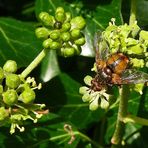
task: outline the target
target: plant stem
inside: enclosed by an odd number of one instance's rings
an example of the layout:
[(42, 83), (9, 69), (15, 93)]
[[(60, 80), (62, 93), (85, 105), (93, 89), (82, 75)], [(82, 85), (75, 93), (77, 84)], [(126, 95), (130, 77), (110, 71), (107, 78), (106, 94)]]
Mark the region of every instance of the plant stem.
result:
[(111, 140), (111, 141), (113, 145), (112, 147), (116, 146), (121, 145), (122, 138), (124, 133), (125, 124), (122, 120), (126, 115), (127, 114), (128, 98), (129, 90), (128, 85), (123, 85), (121, 89), (120, 90), (120, 99), (118, 113), (116, 125), (115, 131)]
[(136, 19), (136, 0), (131, 0), (131, 8), (129, 21), (129, 25), (131, 25), (135, 23)]
[(97, 143), (84, 134), (78, 131), (74, 133), (76, 134), (75, 135), (77, 134), (84, 139), (91, 143), (97, 148), (102, 148), (102, 146)]
[(128, 115), (121, 120), (125, 123), (132, 122), (133, 123), (137, 123), (143, 125), (148, 126), (148, 119), (146, 119), (132, 115)]
[(31, 71), (38, 66), (38, 65), (42, 60), (45, 56), (47, 52), (48, 49), (43, 49), (39, 54), (30, 64), (20, 75), (20, 76), (24, 78), (29, 74), (30, 74)]
[[(31, 148), (36, 147), (43, 143), (50, 141), (54, 141), (59, 140), (66, 138), (70, 136), (68, 132), (67, 134), (60, 135), (53, 137), (40, 141), (37, 143), (29, 147)], [(73, 132), (75, 136), (80, 136), (80, 137), (84, 139), (82, 140), (85, 140), (91, 143), (93, 143), (91, 144), (97, 148), (102, 148), (102, 146), (101, 146), (94, 141), (84, 134), (78, 131), (75, 131)]]

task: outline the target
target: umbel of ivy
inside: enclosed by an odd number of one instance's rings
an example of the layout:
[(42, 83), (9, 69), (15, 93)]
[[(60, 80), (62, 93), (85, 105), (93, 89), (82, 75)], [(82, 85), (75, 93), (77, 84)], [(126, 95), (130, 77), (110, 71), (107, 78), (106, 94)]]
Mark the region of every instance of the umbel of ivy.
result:
[(0, 67), (0, 123), (3, 125), (7, 124), (11, 124), (10, 134), (11, 133), (12, 135), (15, 131), (15, 128), (17, 128), (22, 132), (24, 131), (23, 122), (24, 121), (28, 119), (29, 119), (33, 120), (34, 124), (42, 115), (37, 112), (40, 111), (46, 106), (43, 104), (34, 104), (35, 99), (36, 95), (34, 90), (37, 89), (41, 89), (41, 84), (37, 85), (34, 79), (29, 77), (26, 79), (22, 78), (20, 75), (15, 73), (17, 70), (17, 64), (15, 61), (9, 60), (4, 64), (3, 68)]
[(70, 57), (75, 55), (79, 55), (81, 51), (81, 46), (85, 44), (85, 40), (82, 29), (83, 30), (86, 24), (84, 19), (80, 16), (72, 17), (70, 12), (65, 12), (62, 7), (58, 7), (55, 12), (55, 16), (50, 15), (46, 12), (42, 12), (39, 14), (39, 18), (43, 26), (37, 28), (35, 31), (37, 37), (43, 41), (43, 50), (39, 54), (21, 74), (16, 74), (17, 70), (17, 64), (15, 61), (9, 60), (4, 64), (3, 68), (0, 67), (0, 121), (1, 125), (11, 124), (10, 132), (12, 135), (17, 127), (22, 133), (25, 129), (23, 123), (26, 119), (31, 119), (35, 124), (40, 117), (47, 111), (42, 109), (46, 106), (43, 104), (36, 104), (34, 103), (36, 96), (34, 89), (41, 89), (41, 84), (37, 85), (34, 78), (27, 77), (32, 70), (38, 65), (50, 50), (56, 50), (58, 54), (64, 57)]
[[(148, 54), (147, 50), (148, 46), (148, 32), (140, 29), (139, 25), (138, 27), (136, 20), (134, 24), (130, 25), (126, 24), (118, 26), (115, 23), (115, 19), (112, 19), (107, 28), (100, 34), (101, 40), (101, 42), (99, 42), (99, 48), (101, 48), (101, 50), (106, 50), (104, 49), (109, 48), (111, 54), (119, 52), (126, 53), (126, 54), (130, 59), (130, 65), (132, 65), (132, 68), (140, 69), (148, 66), (147, 62)], [(114, 99), (112, 94), (108, 93), (106, 88), (100, 91), (95, 91), (90, 89), (91, 85), (91, 82), (93, 78), (90, 76), (85, 76), (84, 81), (87, 86), (82, 86), (79, 91), (83, 96), (82, 99), (85, 102), (89, 102), (89, 106), (90, 110), (95, 110), (99, 107), (103, 108), (104, 109), (108, 109), (110, 105), (112, 105)], [(137, 84), (135, 85), (131, 85), (131, 90), (135, 89), (134, 90), (140, 93), (142, 93), (142, 91), (144, 84)], [(96, 64), (95, 63), (92, 69), (93, 71), (97, 72)]]
[(83, 34), (82, 31), (84, 28), (86, 23), (83, 17), (79, 16), (72, 18), (71, 13), (69, 12), (65, 12), (63, 8), (62, 7), (58, 7), (55, 12), (55, 15), (53, 16), (49, 14), (46, 12), (42, 12), (39, 14), (39, 18), (42, 24), (42, 26), (38, 28), (37, 28), (35, 32), (37, 37), (43, 40), (43, 48), (52, 50), (56, 50), (59, 55), (66, 57), (70, 57), (74, 55), (79, 55), (81, 51), (81, 46), (85, 44), (85, 39)]

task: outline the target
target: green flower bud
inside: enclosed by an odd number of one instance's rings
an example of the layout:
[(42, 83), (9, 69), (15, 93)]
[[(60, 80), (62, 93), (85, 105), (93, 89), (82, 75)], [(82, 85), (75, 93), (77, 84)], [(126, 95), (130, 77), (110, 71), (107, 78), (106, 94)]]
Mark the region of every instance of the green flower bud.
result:
[(79, 88), (79, 93), (83, 95), (83, 94), (87, 93), (89, 88), (85, 86), (83, 86)]
[(137, 84), (135, 85), (134, 86), (134, 90), (139, 93), (140, 93), (141, 96), (143, 94), (143, 90), (144, 84)]
[(142, 68), (143, 68), (145, 63), (143, 59), (132, 58), (131, 60), (130, 58), (130, 62), (131, 62), (133, 67)]
[(61, 39), (65, 42), (69, 41), (71, 37), (69, 32), (63, 32), (61, 35)]
[(54, 17), (50, 15), (46, 12), (41, 12), (39, 15), (39, 17), (41, 21), (43, 24), (43, 25), (48, 26), (53, 26), (55, 22)]
[(85, 38), (83, 37), (80, 38), (74, 41), (75, 44), (81, 46), (85, 44)]
[(12, 60), (8, 60), (8, 62), (7, 60), (3, 67), (3, 70), (7, 72), (14, 73), (17, 71), (17, 63), (16, 62)]
[(140, 44), (136, 44), (138, 45), (128, 47), (127, 52), (129, 54), (139, 54), (143, 53), (144, 49), (142, 48)]
[(52, 43), (53, 42), (52, 39), (48, 38), (49, 39), (44, 40), (42, 46), (43, 44), (43, 47), (47, 49), (51, 47), (50, 46)]
[(87, 102), (91, 100), (92, 99), (90, 94), (88, 93), (87, 93), (83, 95), (82, 98), (83, 102)]
[(86, 24), (86, 23), (83, 17), (79, 16), (76, 17), (72, 19), (71, 18), (70, 24), (71, 22), (71, 29), (72, 29), (76, 28), (82, 30), (80, 29), (84, 29), (84, 28)]
[(86, 85), (91, 86), (92, 77), (88, 75), (84, 77), (84, 81)]
[(109, 102), (103, 98), (101, 98), (100, 108), (101, 107), (103, 109), (107, 109), (109, 106)]
[(81, 51), (81, 47), (75, 44), (72, 45), (72, 46), (75, 50), (75, 55), (80, 55)]
[(90, 103), (89, 108), (92, 112), (93, 111), (96, 110), (99, 106), (99, 97), (97, 97)]
[(21, 95), (21, 98), (22, 102), (26, 104), (33, 103), (33, 101), (34, 101), (36, 96), (34, 91), (31, 89), (26, 89), (28, 90), (24, 90)]
[(55, 50), (61, 48), (61, 44), (58, 42), (53, 41), (50, 45), (50, 48), (51, 50)]
[(1, 121), (8, 117), (9, 115), (5, 108), (4, 107), (0, 107), (0, 121)]
[(134, 39), (135, 37), (139, 32), (140, 30), (140, 28), (136, 23), (131, 26), (132, 27), (132, 31), (131, 34)]
[(69, 31), (71, 27), (71, 24), (67, 22), (68, 23), (63, 23), (62, 26), (61, 31), (64, 32)]
[(7, 103), (5, 104), (12, 106), (10, 105), (14, 105), (17, 101), (18, 100), (18, 96), (15, 90), (11, 89), (12, 90), (8, 90), (2, 94), (4, 103)]
[(55, 19), (59, 22), (64, 22), (65, 18), (65, 13), (61, 12), (57, 12), (55, 15)]
[(91, 69), (91, 71), (97, 72), (97, 66), (95, 62), (93, 66)]
[(65, 48), (64, 48), (63, 52), (63, 56), (66, 57), (70, 57), (75, 55), (75, 49), (72, 47), (67, 47)]
[(56, 40), (60, 37), (60, 33), (59, 30), (53, 30), (50, 35), (50, 37), (52, 40)]
[(127, 47), (128, 46), (137, 45), (139, 41), (135, 39), (131, 38), (126, 38), (128, 39), (125, 39)]
[(65, 22), (70, 22), (72, 17), (70, 12), (66, 12), (65, 14), (66, 18), (65, 17)]
[(21, 81), (19, 76), (15, 74), (8, 74), (6, 77), (6, 84), (9, 88), (13, 88), (14, 89), (18, 87), (20, 85)]
[(44, 27), (40, 27), (35, 30), (35, 35), (36, 33), (37, 38), (43, 39), (47, 39), (49, 35), (50, 31)]
[[(120, 35), (121, 35), (125, 38), (127, 38), (131, 32), (131, 26), (130, 26), (126, 24), (120, 26), (118, 26), (117, 30), (120, 30)], [(117, 33), (117, 31), (114, 32)]]
[(75, 29), (72, 30), (71, 33), (72, 38), (75, 39), (79, 38), (81, 35), (80, 29), (75, 28)]
[(105, 30), (106, 33), (108, 31), (109, 32), (113, 31), (117, 29), (117, 26), (115, 25), (112, 25), (108, 26)]
[(64, 11), (63, 7), (57, 7), (55, 13), (62, 12), (60, 13), (64, 13)]
[(3, 80), (4, 76), (4, 73), (2, 68), (0, 66), (0, 80)]
[(140, 35), (140, 40), (148, 40), (148, 31), (147, 31), (141, 30), (143, 31), (140, 31), (139, 37)]
[(4, 86), (0, 85), (0, 94), (4, 93), (3, 92), (3, 87)]

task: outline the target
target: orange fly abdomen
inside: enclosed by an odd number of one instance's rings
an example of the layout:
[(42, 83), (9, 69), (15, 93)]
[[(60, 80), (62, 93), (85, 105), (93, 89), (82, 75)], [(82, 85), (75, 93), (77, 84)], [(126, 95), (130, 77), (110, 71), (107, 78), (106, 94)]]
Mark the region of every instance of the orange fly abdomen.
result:
[(124, 70), (125, 72), (126, 67), (127, 68), (129, 61), (129, 60), (126, 56), (121, 53), (115, 53), (117, 54), (113, 54), (108, 58), (107, 62), (107, 66), (112, 70), (112, 72), (120, 75)]

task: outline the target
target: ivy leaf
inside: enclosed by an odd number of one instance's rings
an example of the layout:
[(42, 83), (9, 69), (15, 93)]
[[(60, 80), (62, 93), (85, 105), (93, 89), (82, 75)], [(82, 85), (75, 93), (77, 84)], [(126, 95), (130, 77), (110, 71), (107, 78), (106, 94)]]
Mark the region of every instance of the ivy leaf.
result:
[[(82, 51), (82, 55), (87, 55), (88, 53), (88, 56), (92, 56), (93, 54), (94, 35), (98, 30), (102, 30), (102, 31), (107, 27), (109, 22), (110, 22), (111, 18), (115, 18), (116, 20), (116, 24), (122, 24), (122, 19), (120, 9), (121, 11), (121, 0), (112, 0), (111, 2), (107, 2), (97, 1), (92, 4), (94, 5), (90, 5), (89, 3), (84, 6), (86, 13), (83, 15), (86, 17), (87, 27), (87, 31), (89, 31), (85, 33), (86, 35), (86, 39), (89, 38), (89, 42), (86, 42), (85, 46), (89, 47), (90, 50), (91, 48), (92, 54), (89, 54), (86, 49), (88, 49), (85, 47)], [(93, 3), (91, 2), (90, 2), (91, 4)], [(91, 6), (91, 10), (90, 8)], [(91, 41), (91, 45), (90, 43)]]
[(126, 126), (124, 137), (125, 141), (127, 144), (131, 144), (140, 137), (140, 130), (142, 126), (140, 125), (135, 124), (131, 123), (127, 123)]
[(148, 16), (147, 18), (148, 10), (148, 1), (142, 0), (138, 0), (137, 3), (137, 16), (138, 24), (141, 26), (147, 26), (148, 22)]
[(42, 94), (41, 94), (37, 97), (40, 98), (44, 95), (44, 99), (41, 99), (43, 104), (44, 103), (46, 104), (50, 111), (57, 114), (63, 118), (68, 121), (71, 121), (75, 126), (81, 128), (79, 129), (85, 128), (91, 123), (95, 121), (99, 121), (104, 114), (104, 111), (100, 109), (96, 111), (93, 112), (89, 110), (89, 105), (83, 102), (82, 101), (82, 97), (79, 93), (79, 90), (80, 84), (67, 75), (67, 74), (62, 73), (57, 77), (56, 77), (47, 83), (43, 84), (44, 86), (42, 90)]
[(43, 60), (41, 64), (41, 68), (40, 73), (41, 73), (40, 75), (41, 79), (43, 82), (47, 82), (54, 77), (60, 73), (60, 71), (57, 59), (56, 52), (52, 50), (46, 55), (46, 56)]
[[(63, 121), (61, 117), (57, 115), (52, 113), (48, 113), (50, 114), (44, 116), (38, 123), (38, 128), (33, 128), (32, 131), (31, 131), (34, 136), (35, 137), (33, 138), (37, 140), (32, 143), (35, 143), (31, 146), (45, 145), (45, 144), (51, 147), (54, 146), (59, 147), (57, 146), (65, 147), (66, 145), (72, 147), (76, 147), (81, 137), (75, 136), (75, 132), (77, 132), (77, 129), (71, 122), (67, 121)], [(67, 144), (70, 143), (71, 141), (71, 144)]]
[[(81, 138), (79, 135), (75, 135), (76, 132), (77, 134), (77, 129), (71, 122), (67, 121), (63, 121), (62, 118), (55, 114), (51, 113), (50, 113), (46, 115), (45, 115), (35, 124), (30, 124), (26, 125), (25, 131), (23, 133), (19, 133), (9, 136), (11, 135), (7, 135), (6, 130), (1, 130), (0, 136), (2, 141), (1, 140), (0, 146), (2, 147), (7, 146), (5, 147), (10, 147), (11, 145), (15, 146), (24, 147), (24, 145), (25, 143), (25, 147), (45, 147), (43, 146), (50, 147), (65, 147), (69, 146), (70, 148), (73, 147), (73, 148), (77, 147), (77, 145)], [(72, 142), (69, 144), (67, 143)]]
[[(105, 139), (106, 143), (110, 143), (111, 138), (115, 130), (116, 122), (117, 118), (118, 108), (119, 107), (118, 104), (113, 107), (115, 108), (113, 108), (109, 111), (107, 115), (108, 115), (108, 121), (107, 125), (108, 124), (105, 136)], [(141, 95), (139, 93), (132, 91), (130, 95), (129, 94), (128, 103), (128, 110), (127, 112), (131, 114), (136, 116), (138, 111), (140, 99)], [(133, 128), (138, 130), (139, 128), (140, 127), (134, 124), (132, 124)], [(125, 127), (127, 128), (126, 131), (130, 130), (130, 126)], [(129, 133), (127, 131), (126, 134), (123, 136), (127, 137)]]
[(37, 40), (37, 39), (35, 36), (34, 29), (35, 29), (32, 24), (27, 23), (23, 22), (10, 18), (0, 18), (0, 66), (2, 66), (5, 62), (5, 61), (9, 59), (17, 61), (18, 67), (24, 67), (28, 65), (36, 56), (42, 48), (41, 46), (41, 42)]
[(103, 30), (107, 27), (109, 22), (111, 19), (112, 18), (116, 18), (117, 25), (122, 23), (121, 12), (120, 13), (121, 7), (121, 0), (112, 0), (111, 2), (109, 1), (103, 2), (105, 1), (88, 1), (86, 2), (82, 0), (78, 1), (74, 1), (70, 2), (62, 0), (49, 0), (51, 1), (45, 0), (37, 0), (35, 10), (37, 18), (39, 14), (39, 13), (43, 11), (49, 12), (52, 15), (54, 15), (54, 12), (57, 7), (62, 6), (65, 10), (66, 11), (70, 11), (74, 17), (78, 15), (82, 15), (85, 18), (86, 22), (86, 28), (84, 31), (84, 32), (86, 39), (86, 43), (83, 47), (82, 45), (82, 51), (81, 55), (86, 56), (90, 56), (90, 57), (94, 56), (95, 52), (94, 54), (93, 44), (94, 36), (95, 32), (99, 30)]

